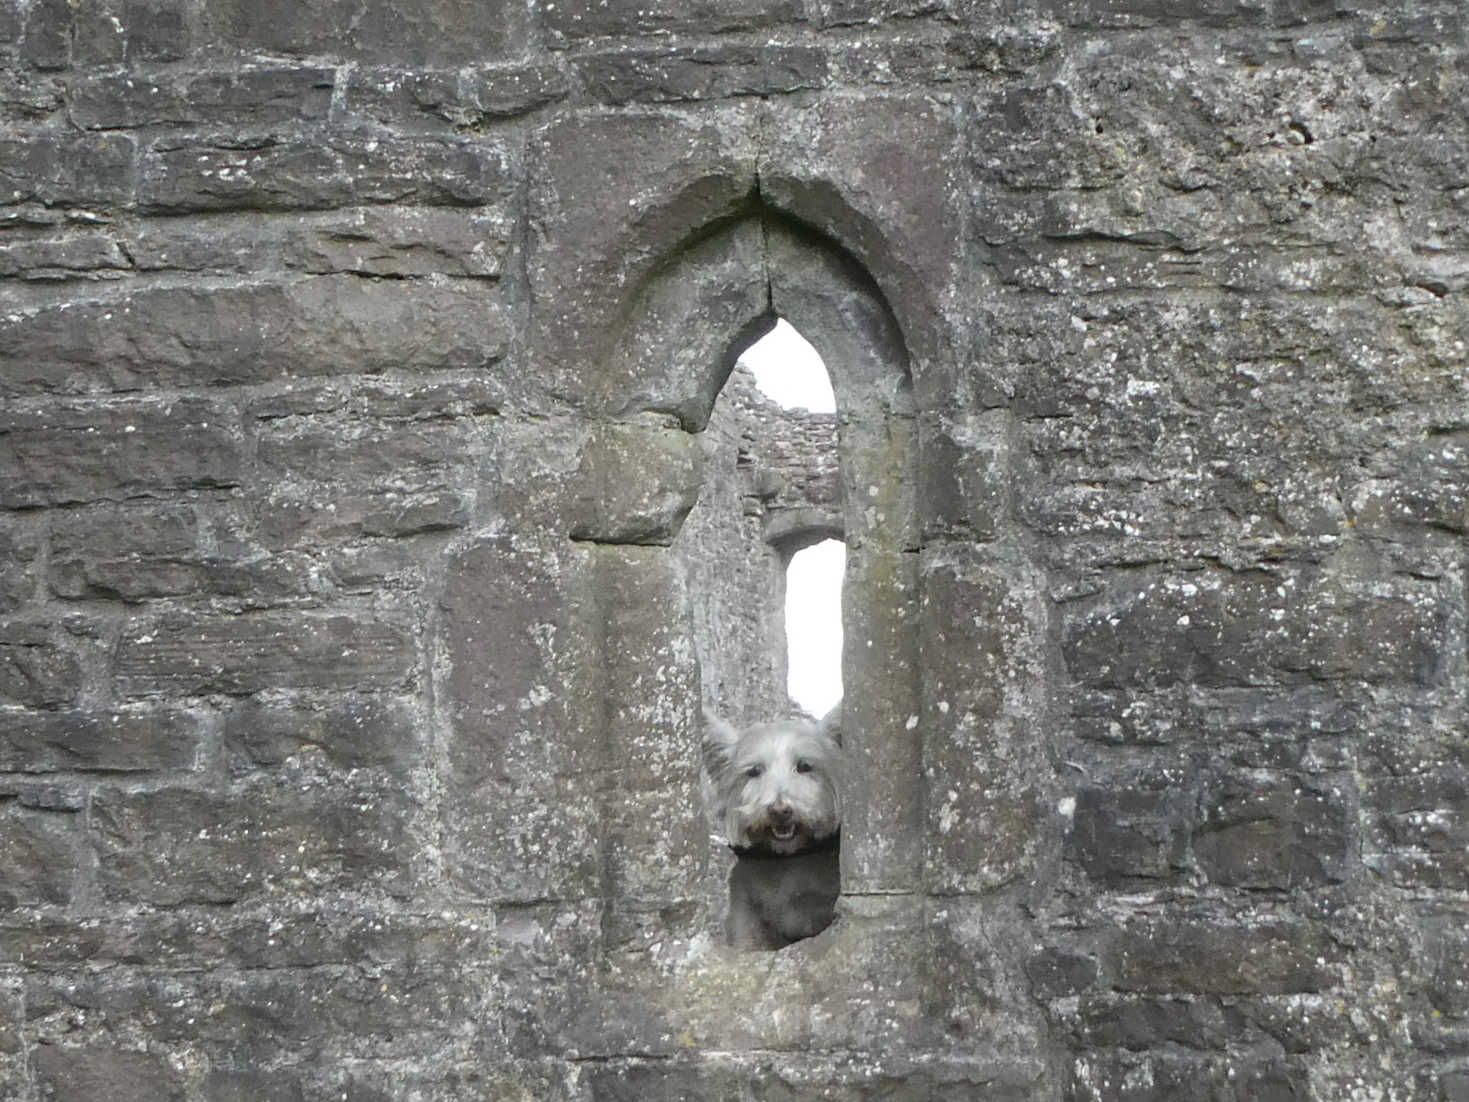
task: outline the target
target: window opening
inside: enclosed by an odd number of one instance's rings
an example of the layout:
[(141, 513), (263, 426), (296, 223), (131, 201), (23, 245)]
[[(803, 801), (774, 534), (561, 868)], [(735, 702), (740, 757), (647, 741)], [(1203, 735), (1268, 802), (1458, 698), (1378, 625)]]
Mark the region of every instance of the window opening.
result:
[[(814, 717), (824, 716), (842, 697), (841, 662), (842, 641), (841, 594), (845, 563), (845, 545), (840, 539), (826, 539), (791, 554), (785, 568), (784, 625), (788, 699)], [(835, 414), (835, 395), (825, 363), (812, 345), (783, 318), (741, 355), (738, 363), (751, 371), (760, 392), (792, 414)], [(812, 477), (831, 457), (818, 454), (824, 449), (797, 430), (790, 432), (787, 444), (795, 468), (806, 462), (810, 468), (795, 477)]]
[(787, 687), (790, 698), (810, 715), (822, 717), (842, 698), (842, 627), (841, 602), (846, 554), (845, 542), (831, 537), (793, 554), (786, 571), (785, 618), (788, 662)]
[(751, 370), (761, 391), (784, 408), (834, 414), (836, 410), (834, 393), (826, 367), (815, 349), (796, 329), (783, 319), (778, 319), (776, 325), (742, 354), (738, 362)]
[(842, 698), (842, 592), (845, 553), (835, 394), (825, 364), (814, 348), (787, 322), (777, 319), (764, 336), (744, 350), (714, 404), (706, 433), (706, 483), (674, 546), (685, 565), (706, 713), (704, 747), (711, 836), (726, 858), (727, 877), (710, 887), (727, 943), (742, 950), (777, 949), (814, 935), (831, 923), (840, 889), (840, 828), (844, 772), (837, 706)]

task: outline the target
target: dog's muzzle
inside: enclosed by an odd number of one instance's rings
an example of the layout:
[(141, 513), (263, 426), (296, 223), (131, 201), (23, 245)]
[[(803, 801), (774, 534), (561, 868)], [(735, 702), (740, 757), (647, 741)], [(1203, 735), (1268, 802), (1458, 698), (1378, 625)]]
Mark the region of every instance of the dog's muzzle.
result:
[(794, 811), (787, 805), (775, 805), (768, 809), (767, 814), (769, 825), (768, 831), (773, 840), (780, 842), (788, 842), (795, 839), (799, 826), (795, 820)]
[(743, 846), (730, 843), (729, 848), (738, 858), (764, 860), (803, 856), (838, 849), (840, 844), (840, 830), (821, 838), (809, 839), (805, 845), (790, 851), (777, 851), (766, 842), (760, 842), (747, 846)]

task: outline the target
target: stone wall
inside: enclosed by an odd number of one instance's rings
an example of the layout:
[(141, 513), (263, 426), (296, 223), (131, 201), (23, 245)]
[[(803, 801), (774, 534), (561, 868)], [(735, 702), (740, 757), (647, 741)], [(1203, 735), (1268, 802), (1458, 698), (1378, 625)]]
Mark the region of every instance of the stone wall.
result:
[[(18, 1102), (701, 1098), (1459, 1101), (1469, 1097), (1469, 595), (1469, 296), (1469, 41), (1458, 0), (930, 0), (582, 0), (272, 3), (267, 0), (0, 0), (0, 1097)], [(848, 543), (844, 722), (857, 769), (842, 843), (844, 897), (831, 930), (779, 953), (733, 956), (716, 946), (698, 760), (700, 666), (751, 711), (771, 670), (713, 669), (697, 609), (737, 599), (689, 569), (684, 515), (730, 491), (704, 427), (734, 359), (775, 313), (790, 319), (824, 356), (838, 393), (841, 525)]]

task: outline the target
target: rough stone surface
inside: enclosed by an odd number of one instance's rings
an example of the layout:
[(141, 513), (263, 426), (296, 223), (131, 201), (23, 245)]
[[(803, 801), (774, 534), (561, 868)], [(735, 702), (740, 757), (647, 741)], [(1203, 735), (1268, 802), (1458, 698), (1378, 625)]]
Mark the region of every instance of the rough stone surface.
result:
[[(17, 1102), (875, 1100), (1466, 1102), (1469, 1093), (1469, 71), (1468, 19), (1455, 0), (557, 0), (556, 4), (467, 0), (0, 0), (0, 1098)], [(729, 856), (710, 844), (697, 760), (701, 702), (741, 723), (784, 710), (783, 564), (819, 534), (847, 541), (844, 735), (850, 759), (837, 921), (780, 953), (733, 955), (716, 944)], [(799, 418), (772, 409), (733, 361), (780, 314), (814, 343), (833, 377), (838, 414)]]

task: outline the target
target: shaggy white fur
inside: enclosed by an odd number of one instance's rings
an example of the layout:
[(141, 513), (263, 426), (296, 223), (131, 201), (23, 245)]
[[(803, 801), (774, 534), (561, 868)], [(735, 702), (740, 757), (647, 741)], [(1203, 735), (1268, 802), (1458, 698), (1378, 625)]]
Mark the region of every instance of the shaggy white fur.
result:
[(818, 723), (795, 720), (756, 725), (740, 731), (706, 710), (705, 761), (715, 791), (716, 817), (738, 858), (730, 879), (731, 900), (726, 931), (731, 944), (743, 949), (775, 949), (819, 932), (830, 923), (839, 889), (838, 849), (845, 762), (839, 739), (839, 708)]

